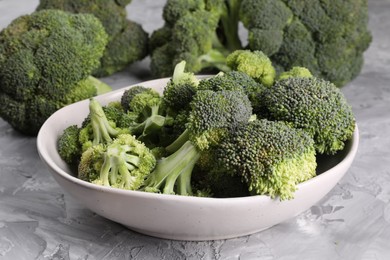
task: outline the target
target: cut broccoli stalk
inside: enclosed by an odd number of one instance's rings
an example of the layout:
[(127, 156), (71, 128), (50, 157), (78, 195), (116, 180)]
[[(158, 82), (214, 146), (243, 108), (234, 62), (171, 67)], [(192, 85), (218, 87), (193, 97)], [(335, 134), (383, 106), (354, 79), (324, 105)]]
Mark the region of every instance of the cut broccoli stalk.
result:
[[(140, 159), (138, 156), (130, 154), (132, 147), (115, 143), (108, 147), (106, 152), (104, 155), (104, 162), (101, 168), (100, 173), (100, 178), (92, 182), (105, 186), (111, 186), (124, 189), (133, 189), (133, 187), (138, 187), (142, 182), (142, 178), (139, 178), (139, 176), (134, 176), (130, 173), (140, 166)], [(110, 185), (111, 182), (114, 185)]]
[[(158, 162), (156, 167), (153, 171), (147, 178), (144, 185), (144, 190), (148, 192), (160, 192), (164, 194), (192, 195), (191, 182), (191, 177), (193, 169), (200, 156), (199, 150), (188, 140), (179, 150), (167, 157), (163, 158)], [(177, 186), (177, 190), (175, 193), (175, 186)]]
[(103, 94), (112, 91), (112, 90), (111, 86), (92, 76), (90, 76), (86, 79), (89, 81), (95, 86), (97, 95)]
[(240, 0), (229, 0), (224, 2), (226, 2), (225, 12), (222, 13), (221, 18), (221, 22), (226, 42), (225, 44), (226, 48), (230, 51), (234, 51), (240, 49), (242, 49), (242, 44), (239, 38), (238, 30), (239, 18), (239, 12), (236, 10), (239, 10), (241, 2)]
[(113, 137), (117, 136), (120, 132), (118, 130), (111, 126), (104, 112), (102, 107), (99, 102), (94, 99), (90, 99), (90, 103), (89, 104), (91, 123), (93, 131), (93, 140), (91, 144), (96, 145), (100, 143), (111, 142)]

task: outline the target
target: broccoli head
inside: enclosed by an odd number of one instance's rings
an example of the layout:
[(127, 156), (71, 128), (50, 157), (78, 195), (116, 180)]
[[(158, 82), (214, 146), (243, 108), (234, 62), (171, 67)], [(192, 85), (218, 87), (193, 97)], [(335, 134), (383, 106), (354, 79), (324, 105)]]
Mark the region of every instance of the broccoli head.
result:
[(239, 176), (246, 183), (251, 194), (267, 195), (273, 198), (278, 197), (282, 200), (293, 198), (298, 184), (315, 176), (316, 172), (316, 156), (313, 139), (304, 130), (292, 128), (283, 122), (263, 120), (256, 120), (238, 125), (230, 134), (219, 143), (213, 152), (214, 166), (213, 174), (218, 176), (223, 175)]
[(242, 0), (239, 12), (240, 19), (248, 30), (248, 47), (252, 50), (261, 50), (282, 70), (288, 70), (295, 66), (307, 67), (315, 76), (324, 78), (341, 87), (354, 78), (360, 72), (363, 61), (363, 54), (371, 41), (371, 35), (367, 27), (368, 22), (367, 0), (330, 1), (288, 0)]
[(164, 88), (163, 97), (168, 107), (175, 111), (180, 111), (178, 110), (186, 109), (191, 101), (196, 92), (198, 87), (199, 81), (192, 72), (185, 72), (186, 61), (180, 61), (175, 67), (174, 72), (172, 77)]
[(107, 36), (100, 21), (92, 15), (86, 14), (76, 15), (57, 10), (45, 10), (26, 15), (17, 18), (7, 27), (0, 32), (0, 114), (2, 118), (9, 122), (12, 127), (25, 134), (36, 135), (44, 121), (54, 112), (58, 109), (73, 102), (91, 97), (98, 94), (97, 88), (110, 89), (107, 85), (90, 76), (93, 70), (100, 65), (99, 61), (103, 54), (107, 40)]
[(233, 70), (240, 71), (245, 73), (257, 81), (265, 86), (271, 86), (274, 81), (276, 73), (275, 69), (272, 64), (271, 60), (261, 51), (240, 50), (236, 50), (227, 56), (226, 61), (227, 65)]
[(264, 90), (259, 98), (262, 102), (258, 103), (260, 107), (256, 108), (256, 112), (259, 117), (264, 117), (273, 120), (284, 121), (293, 127), (303, 129), (314, 139), (316, 151), (320, 154), (333, 154), (344, 148), (344, 143), (352, 137), (355, 127), (355, 118), (351, 107), (340, 90), (331, 82), (313, 77), (290, 77), (286, 79), (277, 81), (273, 86)]
[(117, 138), (107, 145), (100, 144), (92, 146), (89, 148), (82, 154), (78, 168), (78, 176), (80, 179), (100, 185), (129, 190), (137, 190), (143, 183), (145, 178), (153, 169), (156, 163), (156, 159), (147, 147), (133, 136), (129, 134), (120, 134)]
[(53, 9), (57, 9), (73, 13), (90, 13), (97, 17), (103, 25), (109, 38), (100, 66), (93, 71), (93, 75), (101, 77), (110, 75), (125, 68), (128, 65), (142, 59), (147, 56), (148, 52), (147, 48), (148, 44), (148, 35), (143, 29), (141, 25), (127, 19), (127, 15), (126, 6), (132, 1), (128, 0), (119, 1), (115, 0), (97, 0), (91, 1), (81, 0), (41, 0), (36, 10)]
[(187, 64), (187, 70), (191, 72), (198, 72), (206, 68), (216, 68), (226, 69), (225, 61), (225, 57), (228, 52), (226, 47), (221, 44), (216, 32), (222, 11), (223, 1), (219, 0), (212, 2), (202, 0), (186, 1), (168, 0), (164, 7), (163, 16), (165, 23), (163, 27), (155, 31), (151, 37), (151, 70), (153, 75), (157, 77), (166, 77), (172, 75), (175, 66), (184, 59)]
[[(279, 73), (287, 71), (296, 66), (305, 67), (315, 76), (327, 79), (338, 86), (342, 86), (357, 76), (360, 71), (363, 61), (363, 52), (368, 48), (372, 37), (367, 27), (368, 21), (367, 0), (338, 0), (334, 1), (326, 0), (275, 0), (188, 0), (184, 1), (168, 0), (164, 8), (163, 16), (165, 24), (154, 32), (151, 37), (150, 51), (152, 56), (151, 71), (156, 76), (170, 76), (174, 66), (179, 60), (186, 60), (189, 65), (188, 70), (196, 73), (211, 70), (229, 71), (230, 67), (226, 65), (226, 57), (231, 53), (237, 50), (245, 50), (260, 51), (268, 56)], [(244, 44), (239, 35), (239, 26), (241, 22), (247, 30), (247, 36), (248, 44)]]
[(191, 109), (185, 131), (170, 145), (166, 149), (170, 155), (162, 158), (158, 161), (156, 167), (147, 178), (144, 184), (143, 190), (151, 192), (160, 192), (170, 194), (190, 195), (194, 194), (192, 189), (191, 180), (192, 172), (202, 153), (210, 149), (216, 144), (220, 142), (229, 128), (240, 122), (248, 121), (252, 113), (252, 109), (249, 101), (246, 95), (238, 91), (224, 91), (214, 92), (210, 90), (205, 90), (197, 92), (190, 105)]

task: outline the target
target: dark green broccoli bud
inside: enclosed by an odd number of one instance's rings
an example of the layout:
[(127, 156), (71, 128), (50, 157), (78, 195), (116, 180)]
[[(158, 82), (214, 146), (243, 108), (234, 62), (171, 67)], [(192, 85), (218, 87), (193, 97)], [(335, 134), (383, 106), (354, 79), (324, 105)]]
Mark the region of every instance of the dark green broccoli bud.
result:
[(199, 83), (199, 81), (192, 72), (185, 72), (185, 68), (186, 62), (182, 61), (175, 66), (175, 69), (172, 77), (167, 84), (164, 89), (163, 93), (163, 97), (168, 107), (175, 111), (179, 111), (183, 109), (187, 109), (195, 94)]
[(216, 143), (220, 142), (228, 128), (232, 127), (239, 122), (248, 121), (251, 114), (251, 107), (246, 95), (241, 92), (233, 91), (225, 91), (215, 92), (207, 90), (208, 91), (198, 91), (191, 103), (191, 108), (187, 128), (181, 136), (171, 145), (170, 150), (167, 146), (166, 150), (170, 155), (159, 160), (153, 172), (148, 176), (142, 189), (151, 192), (158, 192), (170, 194), (189, 195), (193, 194), (191, 182), (191, 178), (193, 170), (198, 160), (203, 152), (208, 150)]
[(111, 143), (115, 137), (116, 137), (120, 134), (129, 133), (129, 129), (125, 128), (119, 128), (114, 120), (109, 120), (106, 115), (101, 104), (95, 99), (91, 98), (89, 104), (89, 108), (90, 112), (88, 117), (82, 125), (79, 136), (79, 141), (82, 145), (82, 150), (84, 151), (90, 147), (100, 144), (104, 144)]
[(252, 104), (255, 104), (251, 106), (255, 107), (256, 105), (257, 107), (256, 102), (261, 102), (258, 97), (260, 93), (267, 87), (262, 84), (256, 81), (246, 73), (239, 71), (234, 71), (234, 70), (226, 73), (225, 75), (241, 85), (244, 91), (248, 97)]
[(238, 50), (233, 52), (227, 56), (226, 61), (227, 65), (233, 70), (241, 71), (247, 74), (258, 82), (266, 86), (271, 86), (274, 81), (276, 72), (273, 66), (271, 61), (263, 52), (259, 51), (242, 50)]
[(222, 90), (241, 91), (245, 91), (242, 85), (238, 82), (224, 73), (222, 72), (221, 72), (216, 75), (215, 76), (204, 79), (202, 79), (199, 83), (198, 89), (201, 90), (221, 91)]
[(183, 60), (187, 61), (187, 70), (191, 72), (198, 72), (207, 68), (227, 69), (225, 62), (225, 57), (229, 51), (221, 42), (217, 34), (217, 29), (223, 5), (223, 1), (208, 2), (204, 1), (168, 1), (164, 8), (165, 25), (152, 34), (153, 44), (153, 50), (151, 56), (151, 70), (153, 75), (157, 77), (166, 77), (172, 75), (174, 66)]
[(164, 127), (172, 125), (173, 119), (166, 111), (166, 106), (162, 97), (158, 92), (150, 88), (143, 89), (143, 87), (135, 89), (131, 88), (126, 95), (127, 99), (131, 99), (129, 105), (129, 111), (126, 113), (129, 115), (129, 119), (133, 118), (134, 120), (129, 125), (129, 129), (132, 134), (137, 136), (138, 139), (144, 142), (150, 147), (159, 144), (159, 134)]
[(125, 68), (126, 66), (144, 58), (148, 53), (148, 35), (144, 30), (140, 24), (127, 19), (126, 5), (132, 1), (127, 0), (123, 1), (109, 0), (104, 1), (100, 0), (89, 1), (67, 0), (41, 0), (36, 10), (53, 9), (57, 9), (73, 13), (90, 13), (97, 17), (102, 23), (109, 37), (109, 40), (102, 58), (100, 66), (93, 71), (93, 75), (101, 77), (110, 75)]
[(25, 134), (36, 135), (44, 121), (54, 112), (65, 105), (96, 95), (98, 90), (91, 88), (91, 84), (100, 89), (102, 82), (89, 76), (98, 65), (107, 41), (107, 35), (99, 20), (93, 16), (88, 14), (74, 15), (56, 10), (45, 10), (17, 18), (6, 28), (0, 32), (0, 95), (2, 100), (8, 102), (0, 102), (0, 115), (17, 130)]
[(127, 21), (122, 31), (115, 35), (112, 39), (108, 44), (101, 60), (101, 66), (93, 72), (94, 75), (99, 76), (106, 76), (111, 75), (123, 69), (127, 66), (146, 57), (148, 53), (148, 34), (144, 30), (141, 25), (132, 21)]
[(136, 95), (147, 90), (147, 88), (143, 86), (133, 86), (135, 87), (131, 87), (131, 88), (124, 91), (121, 97), (121, 104), (124, 110), (127, 112), (130, 110), (130, 103), (131, 101), (134, 97)]
[(163, 11), (163, 18), (166, 23), (171, 26), (173, 26), (180, 18), (197, 10), (204, 10), (205, 8), (205, 4), (203, 0), (168, 0), (164, 6)]
[(292, 199), (297, 188), (296, 185), (313, 177), (316, 175), (316, 159), (314, 146), (314, 142), (310, 136), (302, 130), (293, 128), (282, 122), (270, 121), (263, 119), (249, 122), (238, 126), (224, 139), (219, 144), (214, 153), (215, 162), (214, 170), (214, 174), (230, 174), (234, 176), (240, 176), (248, 186), (249, 190), (252, 194), (267, 195), (272, 198), (279, 197), (281, 200)]
[(221, 91), (199, 90), (190, 104), (191, 108), (187, 120), (186, 129), (173, 143), (166, 147), (167, 152), (171, 153), (175, 151), (180, 147), (188, 140), (190, 141), (201, 150), (205, 150), (217, 143), (223, 138), (227, 127), (231, 127), (241, 122), (248, 122), (252, 114), (252, 106), (246, 94), (241, 91), (233, 91), (227, 90)]
[(79, 141), (79, 136), (80, 128), (76, 125), (71, 125), (65, 129), (58, 139), (57, 144), (57, 149), (60, 156), (67, 164), (73, 166), (78, 165), (81, 156), (82, 150), (82, 149), (81, 145)]
[(291, 78), (278, 81), (273, 86), (264, 90), (259, 102), (261, 106), (256, 110), (259, 117), (265, 117), (271, 120), (283, 121), (296, 128), (304, 129), (314, 140), (316, 151), (320, 154), (333, 154), (344, 148), (344, 143), (352, 137), (355, 127), (355, 118), (351, 107), (342, 93), (335, 85), (328, 81), (314, 77), (308, 78), (301, 77)]
[(149, 52), (152, 53), (159, 47), (166, 45), (170, 40), (172, 36), (172, 28), (168, 26), (165, 24), (164, 26), (153, 31), (149, 39)]
[(129, 134), (121, 134), (111, 143), (106, 146), (100, 144), (90, 147), (82, 154), (78, 170), (78, 178), (100, 185), (129, 190), (137, 190), (143, 183), (145, 178), (153, 169), (156, 163), (156, 159), (147, 147), (141, 142), (135, 139), (135, 137)]
[(254, 50), (260, 50), (270, 57), (275, 66), (288, 70), (295, 66), (300, 66), (308, 68), (314, 76), (324, 78), (341, 87), (357, 76), (361, 69), (363, 61), (363, 53), (368, 47), (372, 39), (368, 27), (368, 17), (367, 0), (330, 1), (288, 0), (242, 0), (239, 13), (239, 17), (243, 24), (249, 31), (248, 35), (249, 49)]
[(310, 71), (306, 68), (302, 67), (294, 67), (287, 71), (283, 72), (278, 76), (278, 80), (286, 79), (290, 77), (313, 77), (313, 76)]

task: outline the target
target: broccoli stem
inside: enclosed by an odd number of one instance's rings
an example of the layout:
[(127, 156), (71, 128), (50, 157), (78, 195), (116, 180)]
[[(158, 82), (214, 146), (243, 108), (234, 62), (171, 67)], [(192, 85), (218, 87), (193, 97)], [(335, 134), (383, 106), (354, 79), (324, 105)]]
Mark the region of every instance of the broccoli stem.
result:
[(112, 140), (111, 136), (115, 137), (116, 136), (118, 135), (118, 131), (111, 126), (104, 112), (102, 107), (99, 102), (94, 99), (90, 99), (89, 106), (91, 118), (91, 123), (93, 131), (93, 145), (98, 145), (96, 144), (107, 142), (111, 142)]
[(189, 139), (189, 131), (186, 129), (178, 138), (169, 145), (165, 147), (166, 152), (169, 154), (171, 154), (175, 152), (181, 148)]
[(91, 82), (94, 87), (95, 85), (96, 90), (96, 94), (98, 95), (110, 92), (111, 90), (112, 92), (112, 87), (98, 79), (92, 76), (88, 76), (87, 80)]
[(239, 9), (241, 2), (240, 0), (229, 0), (227, 1), (226, 2), (226, 10), (221, 16), (221, 22), (224, 34), (226, 38), (225, 47), (231, 52), (238, 49), (242, 49), (242, 45), (240, 40), (239, 37), (238, 31), (239, 17)]
[[(191, 195), (191, 190), (190, 186), (192, 171), (201, 154), (196, 147), (188, 140), (179, 150), (167, 157), (163, 158), (158, 162), (156, 167), (146, 180), (144, 190), (151, 192), (161, 192), (165, 194)], [(174, 192), (175, 184), (179, 186), (176, 193)]]
[(132, 176), (130, 172), (137, 168), (140, 162), (140, 157), (130, 154), (132, 148), (127, 145), (113, 144), (107, 147), (107, 151), (104, 155), (104, 161), (100, 171), (100, 180), (103, 186), (112, 186), (120, 188), (128, 189), (132, 189), (133, 185), (139, 185), (135, 182), (137, 182), (137, 178)]

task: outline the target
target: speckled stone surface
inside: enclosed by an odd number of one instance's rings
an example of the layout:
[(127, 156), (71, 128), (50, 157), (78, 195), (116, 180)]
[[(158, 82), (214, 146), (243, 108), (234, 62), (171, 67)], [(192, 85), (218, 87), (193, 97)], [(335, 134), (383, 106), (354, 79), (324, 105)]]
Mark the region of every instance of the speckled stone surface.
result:
[[(296, 217), (262, 232), (249, 236), (227, 240), (200, 242), (187, 242), (164, 240), (141, 235), (103, 218), (86, 209), (66, 193), (59, 187), (38, 157), (35, 138), (22, 136), (16, 132), (5, 122), (0, 119), (0, 259), (20, 260), (25, 259), (225, 259), (298, 259), (302, 260), (323, 259), (390, 259), (390, 0), (369, 0), (370, 26), (374, 40), (365, 55), (365, 64), (360, 76), (342, 89), (355, 112), (361, 136), (361, 142), (357, 156), (347, 175), (340, 182), (325, 198), (305, 212)], [(150, 32), (161, 25), (161, 7), (165, 1), (135, 0), (128, 9), (130, 18), (142, 23), (145, 29)], [(13, 19), (22, 14), (31, 13), (38, 4), (38, 0), (0, 0), (0, 29), (8, 25)], [(115, 88), (123, 87), (149, 78), (148, 59), (130, 66), (127, 70), (104, 79)]]

